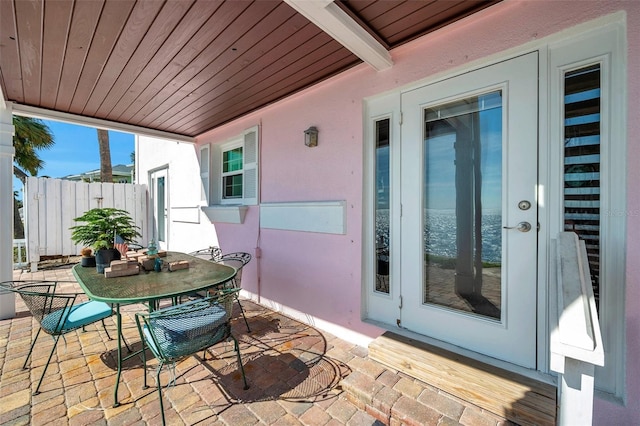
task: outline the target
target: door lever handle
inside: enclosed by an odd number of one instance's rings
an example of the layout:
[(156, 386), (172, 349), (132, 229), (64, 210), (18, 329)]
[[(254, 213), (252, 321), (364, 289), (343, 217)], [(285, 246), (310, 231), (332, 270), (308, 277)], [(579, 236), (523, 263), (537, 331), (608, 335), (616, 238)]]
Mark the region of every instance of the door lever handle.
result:
[(521, 232), (529, 232), (532, 228), (530, 223), (525, 221), (523, 221), (512, 227), (504, 226), (503, 229), (516, 229)]

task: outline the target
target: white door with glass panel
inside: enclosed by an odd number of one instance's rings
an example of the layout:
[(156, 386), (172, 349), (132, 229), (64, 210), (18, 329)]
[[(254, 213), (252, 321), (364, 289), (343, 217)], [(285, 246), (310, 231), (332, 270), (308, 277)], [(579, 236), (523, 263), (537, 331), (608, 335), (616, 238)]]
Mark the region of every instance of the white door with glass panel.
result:
[(168, 170), (164, 168), (151, 173), (150, 179), (151, 185), (151, 203), (153, 207), (154, 232), (153, 237), (156, 241), (160, 249), (167, 250), (168, 232), (168, 185), (167, 178)]
[(532, 53), (401, 94), (403, 122), (401, 129), (401, 252), (397, 259), (401, 269), (401, 294), (400, 325), (409, 330), (477, 352), (529, 368), (536, 368), (536, 332), (537, 210), (536, 199), (537, 177), (537, 53)]

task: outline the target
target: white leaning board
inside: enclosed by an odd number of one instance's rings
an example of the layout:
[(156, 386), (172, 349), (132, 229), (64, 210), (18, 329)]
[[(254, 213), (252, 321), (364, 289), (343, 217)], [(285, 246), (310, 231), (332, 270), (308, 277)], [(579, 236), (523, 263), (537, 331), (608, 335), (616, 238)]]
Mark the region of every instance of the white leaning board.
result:
[(298, 202), (264, 203), (260, 205), (260, 223), (262, 228), (311, 232), (337, 234), (346, 234), (346, 201), (315, 201), (313, 202)]

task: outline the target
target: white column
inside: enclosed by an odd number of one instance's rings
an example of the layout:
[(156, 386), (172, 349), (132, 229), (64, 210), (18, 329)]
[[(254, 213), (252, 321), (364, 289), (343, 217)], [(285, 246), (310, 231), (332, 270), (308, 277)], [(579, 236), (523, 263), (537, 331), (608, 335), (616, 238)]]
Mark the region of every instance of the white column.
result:
[[(0, 91), (0, 281), (7, 281), (12, 279), (13, 261), (13, 191), (12, 187), (13, 177), (13, 164), (15, 151), (13, 145), (14, 126), (13, 126), (11, 105), (3, 102)], [(15, 298), (13, 293), (0, 294), (0, 319), (12, 318), (15, 314)]]
[(558, 373), (558, 402), (559, 406), (557, 426), (592, 425), (595, 366), (604, 366), (605, 359), (602, 338), (592, 288), (585, 242), (578, 239), (574, 232), (560, 232), (557, 240), (553, 240), (551, 251), (556, 261), (552, 266), (552, 274), (556, 276), (550, 280), (549, 306), (550, 320), (550, 369)]
[(595, 381), (595, 365), (570, 358), (565, 358), (564, 373), (559, 375), (559, 399), (560, 403), (557, 424), (570, 426), (575, 425), (592, 425), (594, 391)]

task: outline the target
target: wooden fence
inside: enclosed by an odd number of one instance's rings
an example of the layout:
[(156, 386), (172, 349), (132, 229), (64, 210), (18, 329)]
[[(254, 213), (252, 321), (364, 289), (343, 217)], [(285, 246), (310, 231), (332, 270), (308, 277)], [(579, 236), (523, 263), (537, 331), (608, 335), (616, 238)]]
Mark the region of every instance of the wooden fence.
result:
[(108, 183), (88, 183), (57, 179), (28, 177), (26, 182), (24, 199), (25, 217), (25, 231), (27, 242), (28, 259), (32, 270), (37, 269), (37, 264), (43, 256), (55, 256), (78, 255), (81, 247), (72, 243), (70, 227), (76, 224), (73, 219), (93, 208), (102, 207), (112, 207), (128, 211), (139, 228), (142, 236), (137, 242), (145, 247), (150, 237), (148, 198), (147, 185)]

